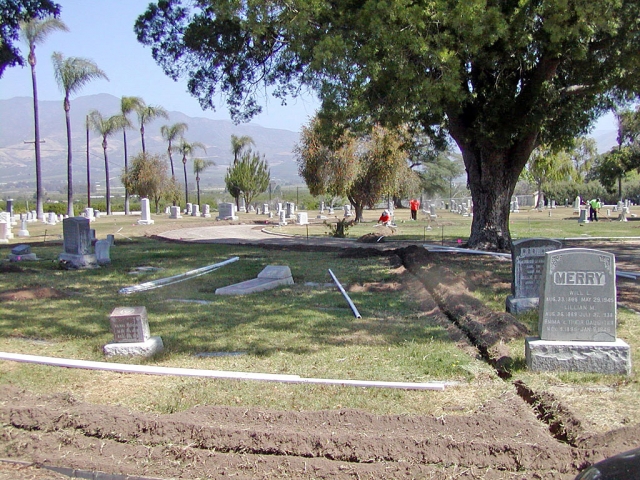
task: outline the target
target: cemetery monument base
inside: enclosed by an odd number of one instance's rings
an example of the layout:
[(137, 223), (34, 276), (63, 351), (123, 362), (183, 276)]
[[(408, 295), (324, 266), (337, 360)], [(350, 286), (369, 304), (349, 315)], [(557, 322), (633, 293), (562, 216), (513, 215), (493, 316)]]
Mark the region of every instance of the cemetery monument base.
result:
[(135, 356), (150, 357), (162, 351), (164, 347), (163, 342), (160, 336), (153, 336), (143, 342), (119, 343), (112, 343), (104, 345), (103, 350), (106, 357), (121, 355), (124, 356)]
[(542, 340), (538, 337), (530, 337), (525, 340), (525, 352), (527, 368), (533, 371), (567, 371), (588, 373), (629, 375), (631, 371), (631, 357), (629, 344), (618, 338), (615, 342), (584, 342)]

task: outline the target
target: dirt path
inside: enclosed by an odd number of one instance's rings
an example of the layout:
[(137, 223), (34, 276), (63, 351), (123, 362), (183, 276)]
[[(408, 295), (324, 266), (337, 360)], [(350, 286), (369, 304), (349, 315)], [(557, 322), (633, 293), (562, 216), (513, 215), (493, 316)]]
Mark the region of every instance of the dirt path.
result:
[[(86, 404), (63, 395), (39, 396), (10, 386), (0, 391), (0, 456), (30, 461), (38, 464), (124, 475), (163, 478), (256, 478), (347, 479), (362, 478), (573, 479), (580, 469), (603, 458), (638, 446), (640, 424), (598, 435), (586, 435), (571, 412), (550, 395), (531, 391), (526, 385), (511, 382), (503, 367), (510, 361), (500, 342), (523, 335), (523, 327), (509, 314), (489, 310), (469, 293), (471, 283), (496, 281), (491, 275), (474, 272), (465, 278), (453, 277), (446, 267), (452, 259), (430, 254), (420, 247), (409, 247), (387, 252), (361, 250), (345, 251), (345, 255), (396, 255), (406, 270), (402, 281), (449, 332), (453, 341), (470, 355), (481, 355), (504, 376), (504, 394), (470, 415), (420, 416), (382, 416), (354, 410), (299, 412), (208, 406), (169, 415), (155, 415), (130, 411), (121, 407)], [(31, 468), (22, 470), (23, 478), (57, 479), (56, 473)], [(636, 285), (622, 292), (623, 300), (640, 309)], [(8, 477), (17, 467), (0, 463), (0, 480)], [(628, 269), (640, 270), (630, 259)], [(488, 271), (493, 260), (486, 259)]]

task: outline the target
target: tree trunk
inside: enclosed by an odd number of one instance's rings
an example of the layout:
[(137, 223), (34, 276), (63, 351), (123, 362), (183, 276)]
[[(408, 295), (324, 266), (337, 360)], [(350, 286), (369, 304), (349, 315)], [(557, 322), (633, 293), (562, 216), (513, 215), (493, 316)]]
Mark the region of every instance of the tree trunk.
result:
[(355, 212), (355, 217), (354, 222), (359, 223), (363, 222), (364, 218), (363, 219), (364, 204), (355, 202), (353, 204)]
[(200, 178), (199, 176), (196, 176), (197, 194), (197, 202), (199, 206), (200, 204), (200, 188), (199, 184)]
[(41, 158), (40, 144), (39, 113), (36, 76), (35, 67), (36, 63), (35, 54), (30, 53), (29, 58), (29, 62), (31, 66), (34, 109), (34, 129), (35, 151), (36, 188), (36, 205), (37, 219), (41, 221), (44, 219), (42, 185)]
[(102, 144), (104, 155), (105, 165), (106, 187), (106, 203), (107, 215), (111, 215), (112, 213), (111, 209), (110, 192), (109, 168), (107, 152), (107, 142), (105, 137)]
[(184, 176), (185, 186), (185, 203), (189, 203), (188, 195), (187, 176), (187, 170), (186, 166), (187, 162), (186, 157), (183, 157), (182, 161), (183, 163)]
[(144, 154), (146, 153), (144, 135), (144, 124), (141, 124), (140, 130), (141, 136), (142, 153)]
[(516, 138), (511, 139), (509, 144), (498, 146), (491, 144), (491, 140), (479, 136), (472, 123), (465, 120), (462, 116), (450, 115), (450, 133), (458, 145), (462, 153), (473, 202), (473, 216), (470, 235), (467, 246), (471, 248), (492, 251), (511, 251), (511, 240), (509, 228), (510, 203), (518, 178), (536, 145), (538, 131), (520, 132)]
[(89, 121), (89, 117), (87, 114), (86, 119), (86, 158), (87, 176), (86, 174), (87, 180), (87, 207), (91, 209), (91, 186), (90, 163), (90, 136)]
[[(128, 173), (128, 154), (127, 145), (126, 128), (123, 128), (123, 134), (124, 156), (124, 167), (125, 175), (129, 174)], [(124, 205), (125, 215), (130, 215), (130, 195), (128, 190), (125, 185), (125, 198)]]
[(70, 104), (68, 96), (65, 96), (64, 103), (65, 118), (66, 122), (67, 146), (68, 151), (67, 158), (67, 178), (68, 182), (67, 201), (67, 214), (70, 218), (74, 215), (73, 208), (73, 184), (72, 161), (72, 143), (71, 134), (70, 109)]
[(509, 227), (510, 203), (519, 176), (533, 148), (525, 145), (516, 148), (505, 149), (481, 152), (475, 149), (462, 149), (463, 158), (468, 172), (468, 182), (473, 201), (473, 217), (470, 236), (468, 242), (468, 247), (486, 250), (495, 250), (508, 251), (512, 248)]
[[(169, 141), (168, 152), (168, 156), (170, 161), (171, 173), (171, 177), (174, 182), (175, 182), (175, 175), (174, 164), (172, 156), (172, 150), (171, 141)], [(176, 206), (176, 201), (174, 198), (173, 202), (173, 206)]]

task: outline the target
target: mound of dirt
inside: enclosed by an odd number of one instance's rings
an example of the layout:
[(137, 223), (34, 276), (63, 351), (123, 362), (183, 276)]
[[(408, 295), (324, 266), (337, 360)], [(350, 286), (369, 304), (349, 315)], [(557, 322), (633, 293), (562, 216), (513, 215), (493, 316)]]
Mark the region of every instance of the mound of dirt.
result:
[(11, 290), (0, 293), (0, 301), (21, 301), (37, 299), (58, 298), (63, 298), (68, 296), (68, 295), (60, 291), (50, 287), (34, 287), (32, 288), (26, 288)]

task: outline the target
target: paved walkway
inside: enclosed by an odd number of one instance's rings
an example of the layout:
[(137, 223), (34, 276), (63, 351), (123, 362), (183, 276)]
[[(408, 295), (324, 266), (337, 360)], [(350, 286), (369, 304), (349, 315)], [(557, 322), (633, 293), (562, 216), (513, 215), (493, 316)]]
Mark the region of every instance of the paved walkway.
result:
[(393, 249), (414, 244), (423, 245), (423, 241), (388, 241), (388, 236), (383, 243), (363, 243), (351, 238), (341, 239), (328, 236), (316, 237), (309, 237), (298, 235), (286, 235), (274, 233), (265, 233), (270, 229), (262, 226), (250, 225), (223, 225), (217, 226), (186, 228), (168, 231), (158, 234), (162, 238), (192, 242), (234, 244), (261, 245), (298, 246), (304, 245), (339, 248), (364, 248)]

